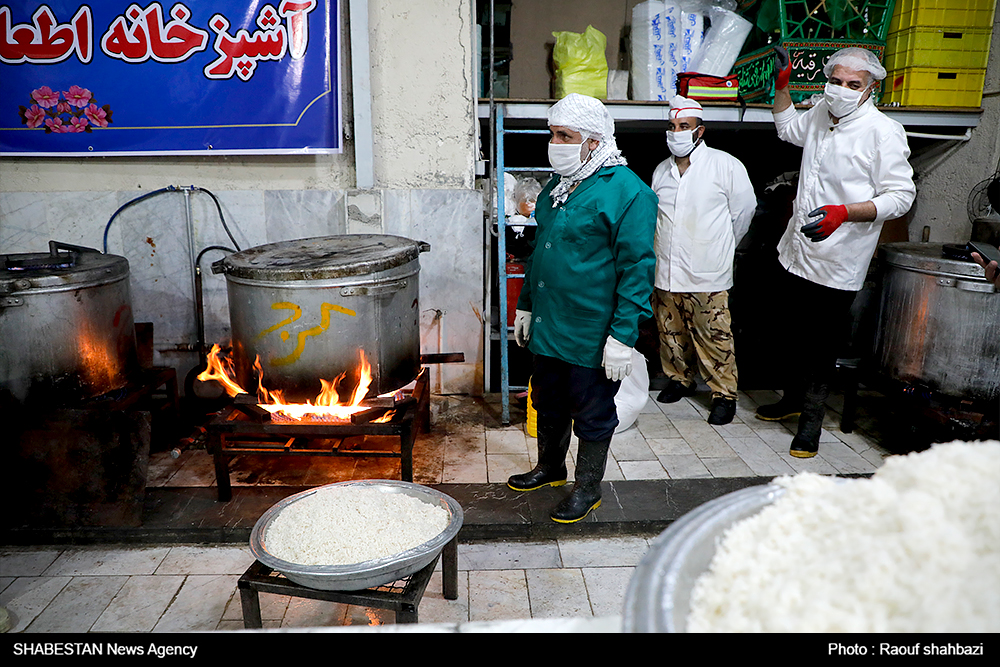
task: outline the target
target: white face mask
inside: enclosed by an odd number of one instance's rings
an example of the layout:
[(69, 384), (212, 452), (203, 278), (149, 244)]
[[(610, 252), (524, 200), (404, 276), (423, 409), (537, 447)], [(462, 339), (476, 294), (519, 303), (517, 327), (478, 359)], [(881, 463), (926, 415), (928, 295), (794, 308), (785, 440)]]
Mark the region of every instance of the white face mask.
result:
[(666, 138), (669, 150), (675, 157), (684, 157), (690, 154), (700, 141), (700, 137), (694, 139), (694, 133), (698, 130), (692, 129), (693, 130), (673, 131), (666, 131)]
[(548, 143), (548, 157), (550, 165), (555, 172), (563, 176), (570, 176), (581, 168), (584, 162), (581, 156), (583, 151), (583, 144), (560, 144)]
[(862, 98), (867, 90), (867, 88), (862, 90), (852, 90), (845, 87), (826, 83), (824, 90), (824, 97), (829, 107), (831, 114), (838, 119), (846, 116), (857, 110), (860, 106)]

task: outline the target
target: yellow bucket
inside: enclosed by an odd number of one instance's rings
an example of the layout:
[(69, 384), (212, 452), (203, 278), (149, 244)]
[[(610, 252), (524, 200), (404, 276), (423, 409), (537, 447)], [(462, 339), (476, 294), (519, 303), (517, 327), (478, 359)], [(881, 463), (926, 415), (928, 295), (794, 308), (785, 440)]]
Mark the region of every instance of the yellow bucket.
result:
[(528, 384), (527, 410), (526, 432), (529, 437), (537, 437), (537, 413), (533, 406), (531, 395), (532, 390), (530, 378)]

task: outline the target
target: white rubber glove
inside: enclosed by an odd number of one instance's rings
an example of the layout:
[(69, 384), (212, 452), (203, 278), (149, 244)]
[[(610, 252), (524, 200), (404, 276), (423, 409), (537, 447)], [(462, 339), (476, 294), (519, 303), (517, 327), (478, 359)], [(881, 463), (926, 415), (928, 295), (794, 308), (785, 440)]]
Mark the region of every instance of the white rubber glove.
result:
[(526, 347), (530, 337), (531, 315), (531, 311), (516, 310), (514, 325), (514, 334), (515, 340), (520, 347)]
[(632, 348), (628, 347), (611, 336), (608, 336), (604, 349), (603, 361), (602, 364), (605, 368), (608, 379), (615, 381), (619, 381), (625, 378), (631, 372), (632, 366)]

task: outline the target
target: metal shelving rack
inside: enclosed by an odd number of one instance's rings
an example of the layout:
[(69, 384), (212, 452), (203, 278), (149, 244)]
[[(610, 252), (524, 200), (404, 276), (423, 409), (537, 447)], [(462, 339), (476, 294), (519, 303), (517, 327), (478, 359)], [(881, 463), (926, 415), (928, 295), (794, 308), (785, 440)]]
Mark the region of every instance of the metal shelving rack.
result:
[[(548, 135), (548, 129), (513, 129), (505, 126), (505, 107), (493, 104), (493, 109), (496, 164), (494, 194), (496, 198), (497, 258), (499, 298), (499, 319), (498, 324), (500, 351), (501, 395), (501, 421), (506, 426), (510, 421), (510, 391), (524, 391), (527, 386), (514, 386), (510, 385), (509, 351), (508, 347), (513, 327), (508, 326), (508, 305), (507, 296), (508, 284), (511, 279), (524, 278), (524, 274), (507, 273), (506, 244), (506, 236), (507, 224), (505, 206), (505, 174), (519, 173), (551, 172), (551, 168), (525, 167), (507, 167), (504, 148), (506, 134), (525, 134)], [(531, 228), (535, 223), (533, 217), (522, 225)]]

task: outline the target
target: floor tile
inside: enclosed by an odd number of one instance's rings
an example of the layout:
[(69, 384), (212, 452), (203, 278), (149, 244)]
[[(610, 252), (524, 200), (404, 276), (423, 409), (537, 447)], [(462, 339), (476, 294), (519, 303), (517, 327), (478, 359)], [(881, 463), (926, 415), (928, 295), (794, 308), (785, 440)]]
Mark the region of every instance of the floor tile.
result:
[(43, 549), (28, 549), (15, 551), (9, 550), (0, 551), (0, 572), (5, 577), (37, 576), (41, 574), (54, 562), (61, 552), (57, 550)]
[(738, 457), (714, 458), (705, 457), (700, 459), (713, 477), (748, 477), (756, 474), (745, 461)]
[(502, 571), (477, 571), (469, 572), (469, 594), (470, 598), (469, 617), (471, 622), (497, 620), (530, 618), (531, 612), (528, 596), (527, 583), (524, 570), (504, 570)]
[(671, 479), (710, 477), (712, 476), (710, 472), (700, 458), (694, 455), (666, 455), (657, 457), (663, 467), (667, 472)]
[(618, 462), (627, 461), (655, 460), (655, 456), (648, 444), (646, 439), (638, 428), (634, 427), (620, 433), (616, 433), (612, 439), (610, 450)]
[(155, 626), (152, 632), (186, 632), (215, 630), (221, 620), (229, 601), (236, 589), (239, 576), (233, 575), (188, 575), (173, 601)]
[(256, 561), (248, 546), (233, 546), (224, 547), (180, 546), (170, 548), (155, 573), (161, 575), (174, 574), (234, 574), (241, 575)]
[(90, 629), (94, 632), (150, 632), (169, 605), (184, 581), (184, 576), (169, 576), (148, 575), (129, 577), (127, 582), (121, 587)]
[(0, 594), (0, 606), (5, 607), (14, 618), (16, 622), (9, 632), (20, 632), (25, 630), (35, 619), (70, 582), (72, 578), (63, 576), (56, 577), (50, 576), (43, 577), (19, 577)]
[(140, 548), (92, 547), (94, 548), (72, 549), (62, 552), (44, 572), (46, 576), (122, 575), (141, 575), (152, 574), (167, 555), (169, 548), (163, 547)]
[(459, 557), (458, 566), (460, 571), (473, 570), (516, 570), (559, 567), (561, 563), (559, 545), (554, 541), (532, 542), (492, 542), (464, 544), (459, 545)]
[(25, 630), (30, 633), (50, 633), (55, 632), (78, 633), (88, 632), (127, 580), (128, 576), (85, 576), (73, 577)]
[(531, 614), (531, 618), (579, 618), (593, 615), (582, 573), (579, 569), (537, 569), (525, 571)]
[(441, 573), (437, 572), (431, 578), (418, 607), (418, 619), (421, 624), (434, 623), (464, 623), (469, 621), (469, 577), (467, 572), (459, 572), (458, 581), (458, 595), (456, 600), (445, 599), (443, 595)]
[(633, 480), (669, 479), (669, 475), (654, 454), (653, 460), (647, 461), (638, 461), (632, 460), (619, 462), (619, 468), (625, 480)]
[(593, 613), (598, 617), (603, 617), (619, 615), (623, 613), (627, 587), (635, 570), (635, 567), (583, 567), (582, 571)]
[(648, 550), (649, 545), (647, 538), (632, 536), (577, 539), (559, 539), (558, 545), (562, 560), (563, 567), (570, 568), (608, 567), (632, 566), (637, 565)]

